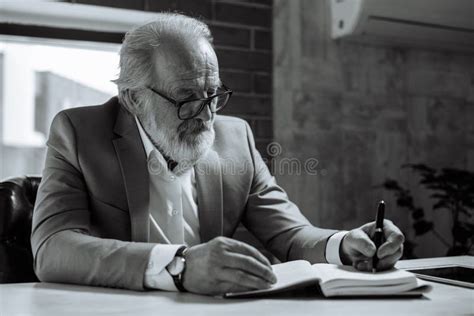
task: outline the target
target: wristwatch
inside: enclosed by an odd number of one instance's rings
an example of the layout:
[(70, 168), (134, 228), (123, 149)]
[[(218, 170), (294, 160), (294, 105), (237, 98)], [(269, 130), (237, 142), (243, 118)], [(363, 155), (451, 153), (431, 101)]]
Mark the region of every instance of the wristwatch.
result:
[(168, 272), (172, 277), (175, 285), (177, 289), (181, 292), (187, 292), (183, 285), (183, 277), (186, 267), (186, 262), (185, 255), (188, 248), (184, 246), (179, 248), (176, 253), (174, 258), (171, 262), (166, 268)]

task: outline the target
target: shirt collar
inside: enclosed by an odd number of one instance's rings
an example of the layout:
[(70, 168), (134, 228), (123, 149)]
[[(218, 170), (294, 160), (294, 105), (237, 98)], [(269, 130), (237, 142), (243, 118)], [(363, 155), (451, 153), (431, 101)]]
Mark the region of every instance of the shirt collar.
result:
[[(152, 143), (148, 136), (145, 132), (138, 119), (137, 116), (134, 116), (137, 126), (139, 130), (140, 137), (141, 139), (148, 159), (150, 155), (153, 150), (156, 150), (155, 146)], [(157, 152), (159, 153), (158, 149)]]

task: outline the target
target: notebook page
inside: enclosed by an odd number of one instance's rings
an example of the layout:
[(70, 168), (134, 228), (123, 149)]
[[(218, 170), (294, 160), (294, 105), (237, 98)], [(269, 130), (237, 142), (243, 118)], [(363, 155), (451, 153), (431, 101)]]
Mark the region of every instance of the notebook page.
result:
[(395, 296), (401, 295), (410, 296), (418, 296), (430, 292), (432, 288), (429, 284), (418, 279), (417, 278), (415, 284), (410, 283), (390, 285), (382, 286), (383, 285), (375, 286), (360, 286), (338, 287), (332, 287), (327, 288), (322, 285), (321, 290), (326, 297), (337, 296), (388, 296), (386, 295)]
[(310, 263), (303, 260), (297, 260), (284, 263), (272, 265), (272, 269), (277, 277), (277, 282), (268, 289), (250, 291), (235, 293), (226, 293), (224, 297), (235, 297), (254, 294), (266, 294), (279, 292), (297, 287), (303, 286), (306, 284), (317, 283), (317, 279)]
[(358, 286), (396, 285), (405, 284), (412, 284), (414, 287), (416, 283), (416, 278), (414, 274), (403, 270), (394, 269), (374, 273), (370, 272), (362, 272), (357, 270), (351, 266), (339, 266), (331, 264), (316, 264), (312, 266), (316, 273), (317, 277), (321, 280), (320, 285), (325, 284), (337, 287), (340, 286), (349, 286), (353, 285)]

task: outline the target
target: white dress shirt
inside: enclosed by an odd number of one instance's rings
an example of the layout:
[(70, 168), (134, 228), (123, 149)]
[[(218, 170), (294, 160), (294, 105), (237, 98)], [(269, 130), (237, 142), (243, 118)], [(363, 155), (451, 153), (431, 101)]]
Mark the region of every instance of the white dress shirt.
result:
[[(199, 223), (196, 186), (194, 169), (191, 168), (179, 176), (169, 170), (166, 161), (162, 155), (152, 143), (142, 127), (137, 117), (135, 117), (141, 139), (147, 156), (150, 179), (150, 201), (149, 205), (150, 241), (158, 243), (151, 252), (147, 268), (145, 272), (144, 287), (172, 291), (177, 291), (172, 278), (165, 268), (173, 259), (177, 250), (183, 245), (192, 246), (200, 244)], [(331, 236), (326, 246), (326, 260), (330, 263), (342, 265), (339, 256), (339, 245), (347, 232), (341, 231)], [(168, 223), (162, 227), (158, 223)]]

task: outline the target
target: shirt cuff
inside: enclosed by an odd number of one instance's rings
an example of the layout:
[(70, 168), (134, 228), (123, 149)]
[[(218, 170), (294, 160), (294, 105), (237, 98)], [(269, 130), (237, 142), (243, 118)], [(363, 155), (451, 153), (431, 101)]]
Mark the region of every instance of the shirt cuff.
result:
[(344, 237), (348, 232), (349, 231), (339, 231), (331, 236), (328, 240), (326, 246), (326, 261), (331, 264), (342, 265), (344, 265), (343, 264), (339, 255), (339, 251), (342, 240)]
[(169, 244), (157, 244), (152, 250), (149, 259), (144, 278), (144, 285), (146, 288), (163, 290), (170, 291), (178, 291), (174, 283), (172, 276), (168, 272), (166, 267), (173, 260), (178, 249), (184, 245), (176, 244), (171, 245)]

